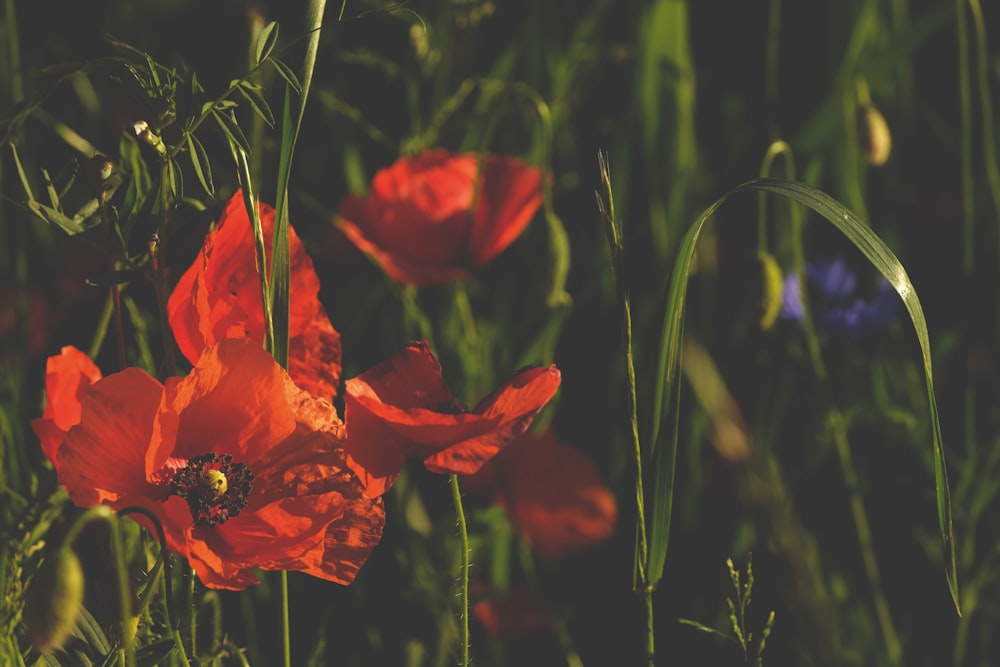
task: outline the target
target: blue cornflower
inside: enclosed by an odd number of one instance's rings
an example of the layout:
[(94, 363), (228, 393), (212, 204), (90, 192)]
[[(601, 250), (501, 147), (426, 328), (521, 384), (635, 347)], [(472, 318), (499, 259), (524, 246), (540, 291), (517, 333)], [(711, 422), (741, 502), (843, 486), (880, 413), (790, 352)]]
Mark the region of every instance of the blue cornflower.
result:
[[(887, 326), (901, 310), (902, 302), (890, 284), (881, 275), (874, 295), (866, 300), (857, 294), (857, 276), (848, 266), (845, 260), (839, 257), (831, 260), (806, 264), (806, 275), (809, 284), (815, 285), (818, 297), (814, 303), (814, 317), (819, 329), (835, 336), (858, 337)], [(797, 275), (791, 272), (784, 280), (781, 317), (802, 322), (804, 315), (804, 308)]]

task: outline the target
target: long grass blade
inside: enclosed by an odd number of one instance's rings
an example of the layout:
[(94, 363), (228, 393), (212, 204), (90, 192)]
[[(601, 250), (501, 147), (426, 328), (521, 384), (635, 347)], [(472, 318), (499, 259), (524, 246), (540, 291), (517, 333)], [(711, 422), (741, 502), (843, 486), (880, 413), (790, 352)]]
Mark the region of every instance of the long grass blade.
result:
[(944, 550), (946, 580), (957, 611), (961, 614), (957, 578), (951, 502), (937, 403), (934, 391), (929, 335), (924, 314), (915, 289), (902, 265), (889, 248), (862, 219), (822, 191), (802, 183), (769, 179), (754, 179), (730, 190), (706, 209), (686, 233), (678, 252), (668, 288), (668, 296), (663, 325), (658, 367), (660, 371), (654, 392), (653, 421), (654, 501), (651, 508), (650, 533), (650, 583), (655, 586), (661, 578), (666, 557), (672, 502), (673, 476), (677, 446), (677, 401), (684, 309), (691, 262), (699, 235), (708, 219), (732, 196), (746, 192), (764, 192), (783, 196), (808, 207), (826, 219), (854, 244), (893, 287), (903, 301), (915, 330), (921, 351), (933, 437), (932, 443), (939, 528)]

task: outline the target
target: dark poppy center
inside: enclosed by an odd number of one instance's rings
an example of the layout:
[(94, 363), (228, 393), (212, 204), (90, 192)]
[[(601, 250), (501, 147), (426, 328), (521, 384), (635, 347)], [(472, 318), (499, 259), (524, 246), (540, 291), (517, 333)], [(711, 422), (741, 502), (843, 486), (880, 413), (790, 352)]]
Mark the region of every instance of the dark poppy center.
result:
[(212, 525), (221, 523), (237, 515), (246, 507), (254, 476), (244, 463), (234, 463), (231, 455), (220, 455), (213, 453), (207, 453), (191, 458), (187, 465), (175, 474), (170, 484), (170, 494), (184, 498), (188, 503), (195, 525)]

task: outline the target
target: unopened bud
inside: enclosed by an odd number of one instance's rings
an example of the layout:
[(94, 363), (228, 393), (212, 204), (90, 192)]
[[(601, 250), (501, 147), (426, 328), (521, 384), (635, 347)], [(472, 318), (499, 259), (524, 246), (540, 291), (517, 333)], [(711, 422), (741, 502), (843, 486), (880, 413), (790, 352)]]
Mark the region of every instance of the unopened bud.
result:
[(74, 627), (82, 607), (84, 591), (84, 577), (79, 559), (69, 547), (63, 547), (58, 550), (54, 556), (46, 560), (35, 575), (26, 594), (23, 618), (29, 640), (37, 651), (43, 654), (49, 653), (62, 646)]
[(883, 166), (889, 157), (891, 152), (891, 134), (887, 123), (882, 113), (874, 105), (865, 105), (858, 112), (858, 137), (861, 149), (870, 165), (875, 166)]
[(147, 122), (143, 120), (139, 120), (132, 123), (131, 129), (134, 136), (151, 146), (161, 158), (167, 156), (167, 149), (162, 139), (151, 130)]
[(772, 256), (764, 251), (760, 251), (757, 256), (761, 266), (762, 276), (761, 316), (760, 323), (761, 330), (766, 331), (773, 325), (781, 309), (783, 296), (783, 275), (780, 267)]

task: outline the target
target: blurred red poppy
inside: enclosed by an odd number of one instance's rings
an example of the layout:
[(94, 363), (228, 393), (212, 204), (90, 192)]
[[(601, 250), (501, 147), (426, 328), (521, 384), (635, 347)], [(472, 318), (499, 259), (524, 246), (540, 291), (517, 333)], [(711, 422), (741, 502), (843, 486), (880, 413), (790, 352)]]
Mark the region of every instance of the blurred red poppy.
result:
[(520, 235), (542, 203), (542, 171), (512, 157), (488, 154), (482, 157), (482, 171), (479, 170), (480, 156), (476, 154), (454, 154), (437, 149), (411, 157), (402, 158), (389, 167), (376, 172), (367, 198), (348, 195), (339, 208), (338, 225), (355, 245), (374, 259), (388, 275), (398, 282), (422, 286), (469, 278), (472, 272), (483, 267), (504, 250)]
[[(204, 349), (225, 338), (246, 337), (262, 343), (266, 332), (252, 229), (240, 190), (228, 202), (215, 229), (207, 235), (199, 256), (178, 281), (168, 301), (169, 322), (180, 350), (193, 365)], [(289, 227), (290, 280), (289, 345), (289, 374), (303, 388), (317, 396), (332, 399), (336, 394), (341, 372), (341, 341), (318, 298), (320, 284), (312, 262), (295, 232)], [(271, 259), (275, 210), (260, 202), (259, 206), (268, 263)]]
[(31, 425), (41, 442), (42, 450), (58, 471), (58, 461), (57, 454), (68, 430), (80, 422), (82, 397), (85, 391), (102, 377), (101, 371), (85, 353), (72, 346), (64, 346), (59, 354), (51, 357), (47, 360), (45, 385), (46, 391), (46, 405), (41, 418), (32, 420)]
[(472, 606), (472, 614), (490, 636), (508, 640), (513, 640), (525, 638), (541, 630), (552, 627), (553, 619), (545, 607), (543, 600), (537, 592), (527, 587), (520, 587), (507, 591), (499, 596), (477, 601)]
[(345, 420), (348, 430), (347, 449), (351, 465), (366, 484), (368, 495), (380, 495), (392, 485), (406, 459), (421, 458), (429, 471), (447, 474), (472, 474), (504, 447), (528, 428), (536, 415), (554, 395), (560, 383), (560, 373), (556, 366), (528, 368), (517, 373), (470, 411), (452, 396), (442, 377), (440, 365), (424, 340), (410, 343), (404, 350), (345, 383)]
[(69, 430), (58, 452), (59, 479), (77, 506), (105, 504), (115, 509), (139, 505), (156, 515), (163, 526), (169, 548), (186, 557), (205, 586), (238, 590), (257, 582), (252, 569), (299, 571), (343, 584), (350, 583), (379, 540), (384, 523), (383, 501), (366, 496), (361, 481), (347, 468), (343, 449), (344, 427), (331, 403), (301, 390), (260, 346), (247, 339), (230, 339), (206, 349), (189, 376), (168, 379), (164, 385), (135, 367), (106, 377), (81, 392), (80, 422)]
[(600, 472), (592, 460), (578, 449), (562, 441), (551, 430), (541, 434), (524, 433), (484, 466), (479, 473), (464, 480), (466, 490), (491, 492), (496, 502), (504, 506), (512, 521), (540, 556), (551, 559), (561, 558), (610, 537), (614, 531), (617, 520), (617, 506), (614, 494), (603, 482)]

